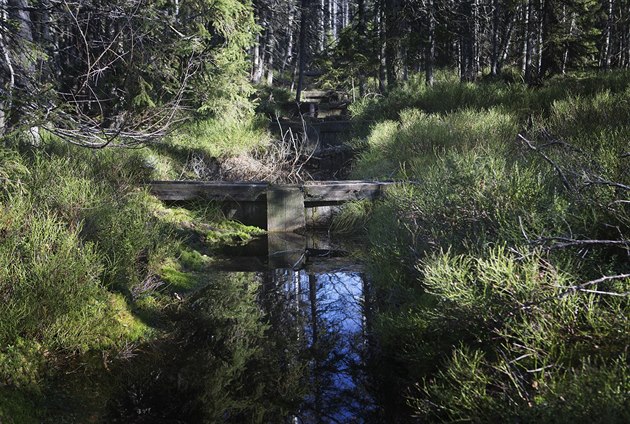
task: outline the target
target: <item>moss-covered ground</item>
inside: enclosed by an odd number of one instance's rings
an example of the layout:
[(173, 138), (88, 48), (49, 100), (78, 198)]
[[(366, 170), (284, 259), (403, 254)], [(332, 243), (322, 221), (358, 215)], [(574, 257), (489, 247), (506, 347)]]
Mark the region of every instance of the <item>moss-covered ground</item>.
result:
[[(262, 230), (227, 220), (215, 204), (165, 205), (149, 194), (143, 184), (151, 179), (172, 178), (186, 171), (187, 159), (171, 154), (178, 149), (193, 149), (184, 142), (186, 132), (166, 141), (172, 150), (164, 153), (164, 145), (132, 150), (85, 150), (54, 139), (43, 132), (43, 139), (38, 147), (10, 136), (0, 153), (0, 423), (40, 422), (51, 406), (46, 402), (53, 383), (68, 367), (89, 368), (95, 357), (106, 366), (133, 352), (135, 347), (165, 338), (173, 325), (167, 314), (207, 282), (207, 270), (213, 248), (221, 244), (240, 243), (261, 234)], [(241, 150), (261, 148), (266, 140), (248, 125), (223, 131), (224, 145), (216, 146), (206, 133), (220, 123), (205, 123), (206, 129), (197, 128), (198, 149), (216, 149), (205, 153), (218, 156), (217, 148), (225, 155), (242, 154)], [(237, 152), (226, 147), (234, 134), (238, 135)], [(84, 422), (85, 417), (75, 417), (77, 422)]]

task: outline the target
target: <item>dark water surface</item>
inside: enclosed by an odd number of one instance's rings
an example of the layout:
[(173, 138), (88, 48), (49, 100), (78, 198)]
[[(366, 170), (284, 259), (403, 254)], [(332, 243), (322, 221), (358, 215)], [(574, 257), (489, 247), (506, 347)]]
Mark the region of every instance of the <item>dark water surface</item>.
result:
[[(116, 360), (113, 366), (99, 372), (75, 370), (64, 384), (69, 393), (57, 397), (55, 422), (73, 422), (88, 409), (95, 411), (88, 419), (92, 422), (133, 423), (262, 422), (267, 423), (369, 423), (382, 421), (375, 398), (371, 375), (369, 280), (359, 262), (347, 254), (361, 246), (355, 241), (340, 245), (324, 237), (286, 236), (262, 239), (247, 248), (227, 249), (226, 254), (207, 275), (207, 284), (191, 295), (173, 314), (176, 325), (164, 342), (129, 350), (128, 357)], [(80, 398), (84, 405), (71, 405)]]

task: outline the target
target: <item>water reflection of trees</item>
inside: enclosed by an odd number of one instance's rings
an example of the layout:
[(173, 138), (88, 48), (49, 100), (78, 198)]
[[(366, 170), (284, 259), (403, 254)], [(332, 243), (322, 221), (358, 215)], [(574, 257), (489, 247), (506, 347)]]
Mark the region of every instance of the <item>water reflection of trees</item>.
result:
[(269, 326), (265, 319), (263, 310), (257, 302), (261, 279), (254, 274), (231, 273), (213, 275), (205, 288), (194, 295), (188, 304), (178, 311), (180, 325), (173, 335), (169, 344), (160, 348), (160, 353), (145, 363), (129, 364), (138, 368), (122, 392), (111, 404), (111, 421), (133, 423), (158, 422), (282, 422), (296, 409), (306, 394), (302, 387), (304, 363), (289, 359), (293, 347), (282, 338), (270, 337)]
[(279, 269), (263, 273), (218, 273), (209, 277), (209, 283), (176, 312), (178, 325), (169, 342), (129, 363), (125, 387), (110, 403), (110, 422), (126, 422), (131, 423), (158, 422), (294, 422), (323, 423), (372, 421), (365, 415), (373, 409), (365, 385), (366, 347), (362, 274), (348, 272), (310, 274), (306, 272)]
[(365, 422), (373, 407), (366, 389), (365, 356), (367, 352), (364, 301), (364, 276), (356, 272), (307, 273), (306, 271), (275, 270), (267, 275), (262, 294), (262, 304), (268, 312), (269, 323), (275, 334), (291, 331), (303, 350), (298, 354), (309, 363), (304, 382), (308, 393), (296, 417), (299, 422)]

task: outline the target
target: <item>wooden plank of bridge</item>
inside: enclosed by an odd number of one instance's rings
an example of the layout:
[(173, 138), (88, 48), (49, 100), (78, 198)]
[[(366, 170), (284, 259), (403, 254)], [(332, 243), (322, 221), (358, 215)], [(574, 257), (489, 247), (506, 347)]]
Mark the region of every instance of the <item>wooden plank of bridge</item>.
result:
[(300, 188), (296, 186), (270, 186), (267, 192), (267, 232), (292, 232), (305, 227), (304, 198), (304, 194)]
[[(243, 202), (266, 202), (268, 188), (273, 187), (273, 190), (279, 190), (283, 187), (290, 191), (301, 190), (299, 186), (270, 186), (266, 183), (199, 182), (195, 181), (156, 181), (149, 184), (151, 192), (160, 199), (166, 201), (207, 200)], [(383, 182), (348, 181), (323, 181), (321, 182), (309, 182), (302, 186), (303, 194), (302, 198), (304, 202), (301, 206), (332, 205), (348, 201), (367, 199), (372, 200), (380, 197), (391, 183)]]
[(333, 90), (307, 90), (303, 91), (301, 97), (302, 101), (316, 101), (321, 102), (321, 101), (329, 99), (333, 97), (337, 97), (341, 95), (341, 93), (337, 93)]
[(214, 181), (210, 182), (190, 181), (154, 181), (149, 184), (151, 193), (162, 200), (167, 201), (208, 200), (241, 202), (264, 201), (268, 185), (267, 183), (243, 183), (221, 182)]
[(392, 183), (353, 181), (338, 181), (328, 182), (318, 183), (310, 183), (304, 185), (304, 196), (305, 206), (309, 206), (326, 205), (364, 199), (373, 200), (382, 196), (386, 187)]
[(290, 128), (295, 133), (300, 133), (304, 131), (304, 126), (311, 127), (324, 132), (347, 132), (351, 129), (352, 125), (351, 121), (335, 119), (336, 120), (309, 120), (305, 122), (298, 120), (285, 120), (273, 122), (269, 125), (272, 129), (277, 131), (281, 130), (285, 131)]

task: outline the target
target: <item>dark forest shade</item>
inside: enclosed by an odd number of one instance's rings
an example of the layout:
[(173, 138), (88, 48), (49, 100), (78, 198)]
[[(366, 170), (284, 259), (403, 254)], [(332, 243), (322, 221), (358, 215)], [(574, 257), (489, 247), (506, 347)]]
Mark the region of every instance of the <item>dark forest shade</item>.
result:
[[(424, 72), (428, 86), (432, 84), (433, 68), (438, 67), (456, 70), (463, 81), (473, 81), (484, 74), (499, 75), (508, 67), (516, 68), (527, 83), (534, 84), (549, 76), (573, 70), (623, 68), (630, 66), (630, 3), (626, 0), (524, 0), (515, 2), (502, 0), (346, 0), (336, 1), (258, 0), (255, 5), (262, 30), (252, 51), (254, 83), (262, 82), (262, 74), (276, 73), (281, 76), (279, 84), (295, 81), (301, 66), (297, 55), (287, 55), (287, 51), (305, 50), (303, 57), (310, 57), (306, 67), (325, 71), (332, 66), (337, 74), (342, 74), (349, 87), (355, 78), (361, 92), (365, 92), (365, 77), (375, 78), (381, 91), (391, 88), (414, 72)], [(300, 31), (306, 29), (305, 39), (301, 42)]]

